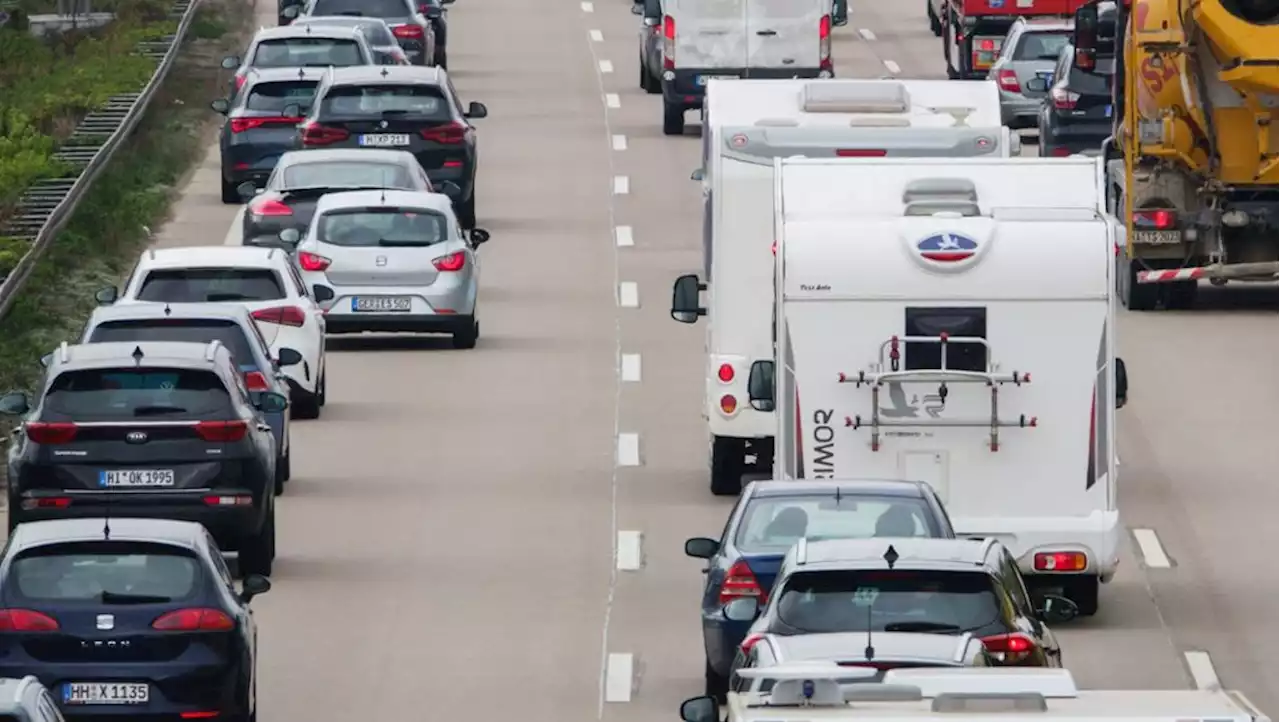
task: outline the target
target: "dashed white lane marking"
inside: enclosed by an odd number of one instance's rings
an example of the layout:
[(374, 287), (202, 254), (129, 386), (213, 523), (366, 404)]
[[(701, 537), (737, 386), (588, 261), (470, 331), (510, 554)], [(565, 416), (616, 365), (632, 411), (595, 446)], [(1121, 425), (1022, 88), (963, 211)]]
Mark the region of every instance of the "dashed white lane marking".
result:
[(1221, 689), (1221, 684), (1208, 652), (1200, 651), (1189, 651), (1184, 653), (1186, 664), (1197, 689)]
[(612, 703), (625, 703), (631, 701), (634, 669), (634, 656), (629, 653), (609, 653), (607, 661), (605, 687), (605, 701)]
[(618, 299), (620, 307), (629, 308), (638, 308), (640, 304), (638, 289), (638, 285), (634, 282), (625, 281), (619, 283), (618, 292)]
[(622, 354), (620, 361), (620, 377), (623, 382), (633, 383), (637, 383), (641, 381), (642, 373), (641, 355), (637, 354)]
[(627, 148), (627, 140), (625, 135), (616, 134), (611, 136), (611, 143), (613, 151), (625, 151)]
[(1143, 556), (1145, 565), (1149, 568), (1170, 568), (1172, 564), (1154, 530), (1138, 528), (1131, 531)]
[(601, 30), (595, 29), (589, 30), (589, 35), (590, 39), (594, 42), (603, 42), (603, 34)]
[(638, 531), (618, 531), (616, 559), (617, 569), (621, 571), (639, 571), (643, 564), (642, 533)]
[(859, 28), (858, 32), (861, 36), (863, 38), (868, 41), (875, 41), (876, 37), (874, 33), (870, 29), (866, 28)]
[(635, 433), (624, 432), (618, 434), (617, 443), (617, 465), (621, 467), (634, 467), (640, 465), (640, 452), (639, 435)]
[(612, 73), (614, 69), (611, 61), (607, 60), (600, 60), (598, 63), (599, 71), (602, 73)]
[(605, 102), (607, 107), (613, 109), (621, 108), (620, 98), (618, 94), (614, 93), (609, 93), (605, 95)]
[(632, 226), (618, 225), (615, 230), (616, 245), (619, 247), (630, 247), (634, 246), (634, 238)]
[(613, 191), (615, 195), (624, 195), (629, 194), (629, 177), (620, 175), (613, 178)]
[(594, 12), (594, 6), (592, 2), (581, 2), (580, 6), (583, 12), (590, 13)]
[(884, 60), (883, 64), (888, 71), (892, 74), (896, 75), (900, 73), (901, 69), (899, 65), (895, 62), (891, 60)]

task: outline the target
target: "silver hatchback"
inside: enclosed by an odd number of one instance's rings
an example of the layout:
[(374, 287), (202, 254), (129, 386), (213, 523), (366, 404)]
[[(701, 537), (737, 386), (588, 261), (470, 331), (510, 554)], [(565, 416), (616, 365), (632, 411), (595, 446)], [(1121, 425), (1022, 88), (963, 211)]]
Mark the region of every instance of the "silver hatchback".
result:
[(990, 69), (988, 77), (995, 80), (999, 88), (1002, 123), (1010, 128), (1035, 128), (1038, 114), (1047, 94), (1045, 89), (1051, 84), (1054, 67), (1061, 49), (1071, 41), (1072, 21), (1055, 18), (1036, 18), (1017, 20), (1010, 29), (1001, 48), (1001, 53)]
[(326, 314), (326, 327), (329, 334), (372, 332), (444, 333), (452, 336), (454, 348), (474, 348), (479, 332), (477, 305), (479, 270), (477, 247), (489, 239), (488, 232), (478, 228), (466, 233), (461, 229), (448, 197), (443, 194), (396, 190), (369, 190), (326, 194), (320, 199), (310, 226), (302, 236), (292, 228), (281, 232), (281, 241), (296, 245), (296, 258), (304, 278)]

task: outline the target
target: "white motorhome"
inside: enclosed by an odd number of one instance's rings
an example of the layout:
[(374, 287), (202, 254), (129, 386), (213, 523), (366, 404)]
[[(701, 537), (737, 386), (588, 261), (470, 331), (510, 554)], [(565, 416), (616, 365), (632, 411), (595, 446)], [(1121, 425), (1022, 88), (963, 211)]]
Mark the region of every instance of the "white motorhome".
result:
[[(708, 88), (708, 105), (703, 140), (703, 165), (693, 176), (701, 182), (704, 201), (704, 264), (702, 278), (691, 274), (676, 281), (677, 288), (707, 284), (705, 413), (711, 436), (711, 492), (735, 495), (748, 468), (768, 476), (773, 452), (774, 414), (752, 409), (746, 402), (746, 383), (751, 361), (774, 357), (771, 334), (773, 259), (768, 250), (773, 242), (774, 159), (781, 157), (1005, 157), (1018, 152), (1018, 135), (1000, 126), (999, 96), (994, 83), (985, 81), (883, 80), (761, 81), (713, 81)], [(672, 314), (679, 321), (693, 323), (699, 318), (696, 314)]]
[(1059, 589), (1088, 616), (1097, 610), (1099, 582), (1110, 581), (1118, 564), (1121, 529), (1116, 502), (1115, 411), (1128, 396), (1123, 361), (1115, 359), (1112, 272), (1117, 222), (1101, 210), (1100, 162), (1090, 158), (1012, 159), (871, 159), (859, 162), (784, 158), (777, 161), (776, 364), (757, 361), (749, 374), (749, 403), (769, 408), (776, 398), (779, 437), (775, 478), (899, 478), (930, 482), (944, 502), (958, 535), (997, 538), (1010, 549), (1031, 585)]

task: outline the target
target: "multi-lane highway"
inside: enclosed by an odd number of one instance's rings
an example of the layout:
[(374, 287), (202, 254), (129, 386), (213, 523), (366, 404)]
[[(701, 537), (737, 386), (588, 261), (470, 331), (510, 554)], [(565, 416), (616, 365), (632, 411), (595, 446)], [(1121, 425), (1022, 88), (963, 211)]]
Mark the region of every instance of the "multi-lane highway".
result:
[[(463, 99), (484, 101), (492, 113), (480, 125), (479, 224), (494, 235), (482, 251), (481, 342), (475, 351), (450, 351), (446, 339), (341, 339), (330, 342), (329, 404), (322, 420), (294, 425), (293, 482), (279, 504), (279, 554), (272, 592), (257, 602), (263, 653), (258, 692), (264, 720), (423, 719), (674, 720), (679, 701), (702, 692), (702, 655), (697, 613), (700, 563), (681, 554), (686, 536), (719, 534), (729, 502), (708, 495), (704, 422), (701, 417), (703, 327), (677, 325), (668, 319), (670, 281), (699, 265), (700, 195), (689, 175), (700, 159), (695, 122), (683, 139), (662, 136), (659, 99), (637, 88), (637, 21), (627, 0), (460, 0), (450, 7), (450, 65)], [(1105, 588), (1099, 616), (1062, 627), (1065, 661), (1084, 685), (1109, 688), (1179, 688), (1213, 681), (1243, 689), (1265, 712), (1277, 713), (1277, 328), (1275, 287), (1207, 289), (1201, 311), (1123, 315), (1121, 346), (1131, 374), (1131, 404), (1121, 412), (1122, 514), (1132, 530), (1118, 579)], [(856, 3), (835, 40), (837, 74), (844, 77), (941, 77), (940, 49), (918, 3)], [(239, 209), (218, 202), (218, 154), (212, 146), (157, 240), (164, 246), (223, 243)], [(259, 24), (274, 25), (275, 3), (259, 2)]]

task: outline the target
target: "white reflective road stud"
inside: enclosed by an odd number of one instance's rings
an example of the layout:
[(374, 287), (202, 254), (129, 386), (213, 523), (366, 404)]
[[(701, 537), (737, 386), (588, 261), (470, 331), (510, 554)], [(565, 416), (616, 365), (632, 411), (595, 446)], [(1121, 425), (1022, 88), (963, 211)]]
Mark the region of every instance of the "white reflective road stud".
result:
[(581, 2), (580, 6), (583, 12), (590, 13), (594, 12), (594, 6), (592, 2)]
[(589, 31), (589, 35), (590, 39), (594, 42), (603, 42), (603, 35), (601, 31), (597, 29), (593, 29)]
[(629, 177), (620, 175), (613, 178), (613, 193), (616, 195), (624, 195), (629, 194)]
[(859, 28), (858, 32), (863, 39), (869, 41), (875, 41), (876, 37), (872, 30), (865, 28)]
[(895, 62), (891, 60), (884, 60), (883, 64), (888, 71), (890, 73), (894, 75), (901, 73), (901, 69), (899, 65)]

